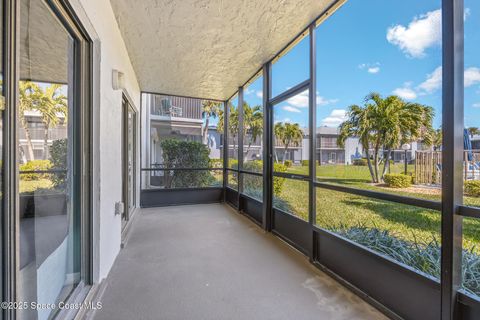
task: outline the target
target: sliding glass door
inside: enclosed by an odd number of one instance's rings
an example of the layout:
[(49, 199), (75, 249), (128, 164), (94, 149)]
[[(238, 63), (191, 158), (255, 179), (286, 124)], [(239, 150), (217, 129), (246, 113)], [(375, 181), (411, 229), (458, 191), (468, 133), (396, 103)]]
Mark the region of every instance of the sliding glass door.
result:
[[(81, 58), (85, 50), (84, 40), (72, 24), (63, 8), (55, 3), (38, 0), (21, 0), (20, 4), (19, 53), (19, 63), (17, 117), (17, 149), (18, 209), (19, 224), (18, 228), (17, 301), (54, 305), (66, 300), (70, 297), (82, 279), (82, 264), (87, 258), (82, 233), (86, 226), (85, 211), (88, 201), (88, 187), (85, 171), (88, 167), (88, 136), (86, 130), (86, 88), (82, 81), (85, 67)], [(61, 310), (53, 308), (28, 308), (16, 311), (19, 319), (48, 319)]]
[(122, 227), (124, 227), (129, 219), (135, 207), (136, 185), (136, 155), (135, 151), (136, 137), (136, 119), (137, 115), (135, 110), (124, 96), (122, 104), (123, 104), (123, 194), (125, 209), (122, 218)]

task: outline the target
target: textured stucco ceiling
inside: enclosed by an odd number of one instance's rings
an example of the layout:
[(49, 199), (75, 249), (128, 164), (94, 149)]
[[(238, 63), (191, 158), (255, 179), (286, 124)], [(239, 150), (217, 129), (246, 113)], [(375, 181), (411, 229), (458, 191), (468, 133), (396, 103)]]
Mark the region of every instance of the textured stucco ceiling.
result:
[(244, 83), (267, 61), (271, 58), (331, 4), (335, 0), (144, 0), (140, 1), (122, 0), (110, 0), (142, 90), (144, 91), (218, 99), (226, 99), (235, 92), (238, 87)]

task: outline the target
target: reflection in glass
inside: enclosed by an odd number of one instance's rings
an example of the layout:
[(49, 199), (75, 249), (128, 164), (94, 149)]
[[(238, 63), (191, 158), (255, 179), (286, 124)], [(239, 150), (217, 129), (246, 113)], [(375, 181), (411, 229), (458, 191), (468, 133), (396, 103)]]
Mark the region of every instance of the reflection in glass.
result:
[(465, 35), (464, 44), (464, 66), (465, 70), (464, 87), (464, 121), (466, 130), (465, 134), (464, 163), (464, 184), (465, 190), (464, 203), (470, 206), (480, 207), (480, 89), (480, 57), (480, 36), (478, 30), (480, 26), (479, 20), (480, 14), (480, 3), (477, 1), (465, 0), (466, 16), (464, 24), (464, 31)]
[[(464, 121), (466, 130), (464, 139), (465, 143), (463, 155), (464, 163), (464, 204), (475, 207), (480, 207), (480, 107), (480, 93), (479, 89), (480, 79), (480, 34), (478, 30), (480, 26), (480, 3), (477, 1), (465, 0), (464, 4), (466, 12), (464, 24), (464, 61), (465, 65), (464, 92)], [(463, 290), (480, 298), (480, 219), (470, 218), (463, 218), (463, 253), (462, 270)]]
[[(20, 268), (18, 283), (18, 301), (54, 304), (66, 300), (80, 280), (80, 221), (76, 191), (79, 181), (74, 180), (74, 158), (78, 156), (73, 138), (76, 109), (74, 105), (74, 40), (53, 13), (44, 1), (25, 1), (21, 1), (21, 10), (20, 73), (18, 114), (19, 136), (18, 142), (19, 164), (19, 189), (20, 209), (19, 244)], [(28, 309), (19, 311), (20, 319), (48, 319), (53, 311), (49, 309)]]
[[(4, 128), (3, 121), (4, 116), (3, 115), (5, 108), (5, 99), (3, 91), (3, 66), (0, 62), (0, 217), (3, 217), (3, 192), (4, 184), (3, 177), (4, 173), (3, 160), (3, 150), (4, 146), (3, 137), (4, 139), (3, 128)], [(0, 40), (3, 44), (3, 23), (0, 27)], [(0, 5), (0, 17), (3, 17), (3, 1)], [(3, 258), (0, 258), (0, 272), (3, 272)], [(3, 46), (0, 46), (0, 57), (3, 62)], [(0, 280), (0, 285), (3, 289), (3, 280)], [(2, 240), (0, 240), (0, 246), (2, 246)], [(4, 301), (2, 293), (0, 297)], [(1, 223), (0, 226), (4, 227)], [(0, 231), (0, 236), (2, 233)]]

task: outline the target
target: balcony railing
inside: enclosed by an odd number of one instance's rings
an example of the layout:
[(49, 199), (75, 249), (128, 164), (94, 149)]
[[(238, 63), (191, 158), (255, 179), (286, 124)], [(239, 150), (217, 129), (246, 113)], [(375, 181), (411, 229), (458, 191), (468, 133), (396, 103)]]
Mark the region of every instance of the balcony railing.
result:
[(202, 105), (201, 100), (197, 99), (180, 97), (176, 97), (154, 96), (152, 100), (151, 114), (156, 116), (167, 117), (172, 117), (190, 119), (202, 119)]
[[(66, 127), (64, 128), (53, 128), (48, 130), (47, 139), (48, 140), (56, 140), (63, 139), (67, 138), (67, 129)], [(29, 129), (30, 137), (33, 140), (44, 140), (45, 136), (45, 129), (43, 128), (31, 128)], [(19, 139), (22, 140), (26, 139), (26, 134), (25, 129), (21, 128), (20, 130), (19, 128)]]

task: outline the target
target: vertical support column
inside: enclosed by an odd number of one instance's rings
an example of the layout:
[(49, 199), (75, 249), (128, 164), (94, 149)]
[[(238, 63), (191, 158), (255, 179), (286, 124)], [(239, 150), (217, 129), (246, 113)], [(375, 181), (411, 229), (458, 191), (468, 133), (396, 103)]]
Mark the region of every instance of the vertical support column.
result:
[(458, 290), (461, 285), (462, 241), (462, 218), (458, 213), (459, 207), (463, 202), (463, 180), (462, 176), (463, 158), (463, 129), (464, 125), (463, 100), (463, 80), (464, 75), (463, 46), (463, 0), (442, 0), (443, 67), (442, 71), (443, 81), (443, 99), (442, 126), (443, 130), (442, 171), (442, 216), (441, 229), (442, 245), (441, 268), (441, 320), (455, 319), (457, 315), (457, 300)]
[[(309, 223), (312, 227), (315, 222), (316, 216), (316, 190), (313, 182), (316, 177), (316, 48), (315, 27), (314, 23), (309, 26), (309, 34), (310, 40), (309, 44), (310, 48), (309, 70), (310, 74), (309, 97), (309, 176)], [(316, 233), (311, 226), (312, 238), (312, 243), (309, 257), (312, 262), (315, 258), (316, 246)]]
[[(18, 117), (17, 113), (18, 87), (18, 50), (16, 38), (19, 28), (17, 19), (19, 12), (19, 1), (13, 0), (4, 1), (5, 5), (4, 19), (5, 19), (3, 62), (4, 69), (3, 82), (3, 86), (5, 98), (4, 127), (4, 133), (3, 138), (5, 143), (3, 151), (4, 155), (4, 176), (3, 204), (2, 229), (2, 263), (4, 269), (2, 273), (2, 301), (12, 302), (16, 301), (16, 295), (18, 248), (16, 233), (19, 224), (18, 207), (19, 200), (18, 196), (17, 167), (17, 130), (16, 126)], [(3, 319), (15, 319), (15, 310), (3, 309), (2, 312)]]
[(239, 87), (238, 94), (238, 105), (237, 109), (239, 126), (238, 124), (238, 157), (237, 155), (238, 163), (238, 209), (241, 210), (240, 199), (240, 195), (243, 191), (243, 173), (240, 172), (243, 170), (243, 147), (244, 143), (243, 139), (244, 135), (244, 109), (243, 111), (244, 94), (243, 87)]
[(228, 101), (224, 101), (223, 122), (223, 127), (224, 125), (223, 132), (223, 201), (226, 202), (226, 189), (228, 182), (228, 151), (229, 147), (228, 134), (228, 125), (229, 109), (229, 105)]
[(273, 159), (272, 155), (273, 127), (273, 114), (269, 102), (271, 94), (271, 63), (269, 62), (263, 65), (263, 117), (263, 165), (263, 196), (262, 219), (262, 225), (265, 231), (272, 231), (272, 208), (273, 186)]

